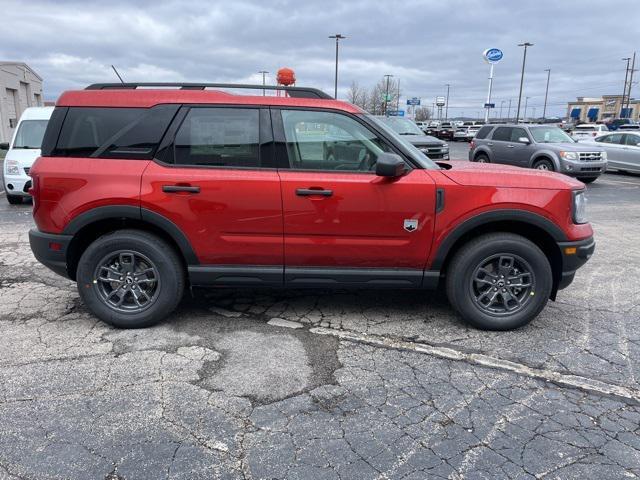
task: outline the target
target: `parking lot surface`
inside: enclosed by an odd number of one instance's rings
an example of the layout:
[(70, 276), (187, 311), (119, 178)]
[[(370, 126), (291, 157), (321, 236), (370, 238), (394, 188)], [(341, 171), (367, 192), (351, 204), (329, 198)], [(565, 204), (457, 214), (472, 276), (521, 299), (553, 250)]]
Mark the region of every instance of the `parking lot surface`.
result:
[[(441, 294), (418, 291), (219, 290), (194, 292), (161, 326), (143, 330), (116, 330), (91, 317), (78, 299), (75, 284), (53, 274), (33, 259), (26, 234), (32, 225), (30, 205), (10, 206), (0, 198), (0, 479), (108, 479), (285, 478), (289, 479), (562, 478), (634, 478), (640, 474), (640, 197), (640, 176), (607, 174), (589, 186), (589, 213), (596, 235), (597, 253), (531, 325), (513, 332), (487, 332), (471, 329), (460, 321)], [(452, 158), (466, 159), (467, 143), (452, 143)]]

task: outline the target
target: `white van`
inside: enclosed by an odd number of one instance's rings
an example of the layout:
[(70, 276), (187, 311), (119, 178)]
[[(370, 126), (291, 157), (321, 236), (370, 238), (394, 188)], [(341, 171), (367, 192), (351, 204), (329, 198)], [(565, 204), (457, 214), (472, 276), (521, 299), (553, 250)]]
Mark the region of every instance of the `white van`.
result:
[(54, 107), (31, 107), (24, 111), (18, 123), (16, 130), (10, 143), (0, 144), (0, 148), (8, 150), (4, 162), (3, 174), (4, 188), (8, 202), (12, 204), (22, 203), (22, 199), (29, 196), (28, 191), (31, 186), (31, 182), (28, 172), (33, 163), (40, 154), (41, 145), (48, 121), (52, 114)]

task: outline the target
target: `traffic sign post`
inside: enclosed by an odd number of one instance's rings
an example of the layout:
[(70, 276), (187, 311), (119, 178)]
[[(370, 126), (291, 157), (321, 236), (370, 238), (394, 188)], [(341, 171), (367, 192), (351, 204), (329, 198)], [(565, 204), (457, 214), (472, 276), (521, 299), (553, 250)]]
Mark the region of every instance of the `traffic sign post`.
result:
[(410, 99), (407, 99), (406, 103), (410, 106), (419, 106), (421, 103), (421, 99), (416, 97), (414, 97)]

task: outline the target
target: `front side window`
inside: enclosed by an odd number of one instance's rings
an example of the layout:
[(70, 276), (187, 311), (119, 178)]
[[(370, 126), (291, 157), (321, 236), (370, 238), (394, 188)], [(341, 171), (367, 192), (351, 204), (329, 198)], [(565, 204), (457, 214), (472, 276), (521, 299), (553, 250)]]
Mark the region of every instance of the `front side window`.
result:
[(288, 154), (294, 169), (319, 170), (361, 171), (365, 172), (372, 171), (379, 155), (392, 150), (374, 133), (355, 120), (345, 115), (331, 112), (295, 110), (281, 110)]
[(260, 167), (259, 142), (259, 110), (254, 108), (192, 108), (185, 118), (176, 135), (174, 143), (174, 156), (176, 164), (200, 166), (221, 167), (238, 167), (253, 168)]
[(494, 132), (492, 138), (493, 140), (500, 141), (510, 141), (511, 139), (511, 134), (512, 128), (508, 127), (498, 127)]
[(640, 135), (628, 134), (625, 135), (626, 139), (626, 145), (631, 146), (640, 146)]
[(44, 135), (47, 126), (48, 120), (26, 120), (21, 122), (17, 132), (13, 146), (13, 148), (30, 149), (40, 149)]
[(596, 142), (611, 144), (619, 144), (623, 143), (623, 134), (613, 134), (609, 135), (606, 135), (595, 139)]
[(574, 143), (574, 140), (561, 129), (557, 127), (530, 127), (530, 131), (533, 138), (536, 143)]
[(512, 128), (511, 137), (511, 141), (514, 142), (519, 142), (521, 137), (522, 138), (528, 138), (528, 136), (524, 128)]

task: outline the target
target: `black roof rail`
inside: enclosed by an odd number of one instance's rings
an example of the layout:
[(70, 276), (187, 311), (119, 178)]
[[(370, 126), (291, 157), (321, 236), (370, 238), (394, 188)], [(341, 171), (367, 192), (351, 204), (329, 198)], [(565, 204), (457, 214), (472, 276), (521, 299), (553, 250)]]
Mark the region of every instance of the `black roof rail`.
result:
[(210, 83), (183, 83), (161, 82), (148, 82), (144, 83), (98, 83), (87, 86), (85, 90), (127, 89), (136, 89), (140, 87), (147, 88), (154, 88), (152, 87), (165, 88), (170, 87), (185, 90), (203, 90), (208, 87), (215, 88), (254, 89), (259, 90), (273, 90), (284, 91), (288, 93), (290, 97), (297, 98), (333, 99), (333, 97), (318, 89), (314, 88), (281, 86), (238, 84)]

